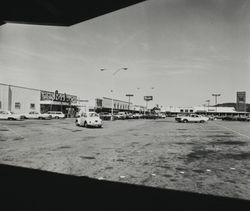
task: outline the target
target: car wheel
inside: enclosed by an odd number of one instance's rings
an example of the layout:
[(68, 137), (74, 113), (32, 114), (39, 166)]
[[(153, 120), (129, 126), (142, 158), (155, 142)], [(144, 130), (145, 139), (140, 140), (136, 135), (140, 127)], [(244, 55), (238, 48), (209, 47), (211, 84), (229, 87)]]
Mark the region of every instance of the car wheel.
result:
[(202, 120), (201, 119), (200, 123), (204, 123), (206, 121)]
[(57, 117), (56, 115), (55, 119), (59, 119), (58, 115)]
[(185, 119), (184, 118), (183, 123), (187, 123), (188, 121), (189, 120)]

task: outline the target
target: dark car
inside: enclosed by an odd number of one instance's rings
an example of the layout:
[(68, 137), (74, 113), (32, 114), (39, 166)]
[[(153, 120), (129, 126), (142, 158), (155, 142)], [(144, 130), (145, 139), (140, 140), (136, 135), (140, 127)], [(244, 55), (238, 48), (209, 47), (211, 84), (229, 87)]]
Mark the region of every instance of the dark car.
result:
[(104, 120), (111, 120), (111, 114), (107, 112), (102, 112), (100, 113), (99, 114), (101, 119)]
[(225, 121), (237, 121), (237, 117), (233, 116), (227, 116), (220, 118)]
[(241, 121), (248, 121), (249, 122), (250, 121), (250, 117), (245, 116), (241, 116), (236, 118), (238, 119), (236, 120)]

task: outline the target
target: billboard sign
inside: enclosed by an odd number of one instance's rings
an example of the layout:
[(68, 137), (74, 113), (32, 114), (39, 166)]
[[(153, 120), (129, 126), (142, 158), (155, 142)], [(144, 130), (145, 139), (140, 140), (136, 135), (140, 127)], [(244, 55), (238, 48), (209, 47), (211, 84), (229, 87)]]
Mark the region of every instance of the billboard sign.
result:
[(245, 111), (246, 109), (246, 92), (237, 92), (237, 97), (236, 102), (237, 100), (236, 109), (239, 111)]
[(144, 96), (144, 99), (145, 101), (149, 101), (153, 100), (153, 96)]
[(237, 103), (246, 103), (246, 92), (237, 92)]

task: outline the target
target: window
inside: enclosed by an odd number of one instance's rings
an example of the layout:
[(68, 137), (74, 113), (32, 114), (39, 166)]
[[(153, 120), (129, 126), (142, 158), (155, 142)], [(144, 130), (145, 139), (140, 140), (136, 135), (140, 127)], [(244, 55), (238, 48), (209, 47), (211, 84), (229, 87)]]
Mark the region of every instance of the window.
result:
[(188, 109), (185, 109), (186, 114), (188, 111)]
[(180, 109), (180, 112), (183, 112), (183, 109)]
[(193, 110), (190, 110), (191, 113), (193, 113)]
[(20, 102), (16, 102), (15, 104), (15, 108), (18, 109), (22, 108), (21, 107), (21, 106)]
[(30, 109), (35, 109), (35, 104), (33, 103), (30, 104)]

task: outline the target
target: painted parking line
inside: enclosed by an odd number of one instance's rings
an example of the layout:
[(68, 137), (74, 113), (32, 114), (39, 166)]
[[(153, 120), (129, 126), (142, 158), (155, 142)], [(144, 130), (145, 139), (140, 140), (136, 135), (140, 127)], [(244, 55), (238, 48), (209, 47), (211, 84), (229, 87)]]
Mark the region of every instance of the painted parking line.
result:
[(239, 135), (247, 138), (250, 139), (250, 136), (248, 136), (239, 132), (225, 126), (223, 126), (217, 123), (212, 123), (214, 124), (228, 130), (229, 131), (233, 132)]
[(6, 126), (6, 125), (2, 126), (4, 127), (8, 130), (12, 132), (17, 136), (22, 138), (23, 140), (24, 138), (24, 137), (12, 129)]

